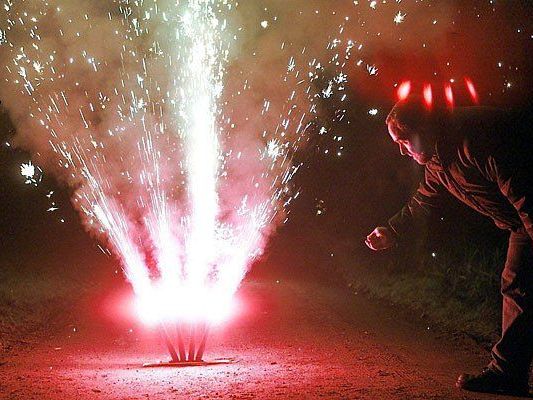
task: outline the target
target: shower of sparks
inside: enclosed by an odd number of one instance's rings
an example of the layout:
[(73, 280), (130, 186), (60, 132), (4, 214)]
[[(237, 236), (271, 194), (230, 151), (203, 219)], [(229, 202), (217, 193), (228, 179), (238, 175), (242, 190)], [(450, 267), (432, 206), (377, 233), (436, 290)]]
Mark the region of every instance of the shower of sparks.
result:
[[(112, 3), (102, 15), (92, 16), (57, 0), (53, 4), (43, 3), (29, 12), (20, 4), (7, 3), (9, 34), (1, 33), (12, 58), (5, 68), (12, 86), (26, 102), (31, 116), (24, 131), (35, 131), (27, 146), (41, 157), (48, 152), (47, 161), (54, 160), (59, 177), (75, 189), (73, 203), (80, 212), (87, 227), (99, 235), (121, 260), (125, 275), (132, 285), (140, 318), (148, 323), (182, 320), (221, 321), (231, 312), (232, 298), (252, 261), (261, 254), (267, 237), (280, 216), (284, 222), (285, 210), (300, 193), (291, 193), (291, 181), (302, 166), (292, 162), (293, 156), (308, 141), (317, 112), (317, 99), (345, 100), (348, 75), (344, 70), (349, 64), (352, 49), (361, 50), (362, 44), (350, 39), (332, 38), (326, 47), (328, 58), (321, 60), (301, 49), (287, 57), (288, 63), (281, 77), (288, 89), (285, 103), (274, 106), (265, 98), (261, 115), (278, 112), (279, 123), (261, 135), (249, 132), (256, 142), (250, 147), (250, 139), (240, 140), (237, 119), (222, 107), (225, 71), (236, 29), (228, 27), (227, 15), (231, 15), (237, 5), (229, 0), (195, 0), (162, 3), (155, 1)], [(76, 43), (70, 47), (53, 46), (41, 38), (54, 27), (54, 18), (62, 22), (56, 27), (58, 38)], [(30, 162), (20, 168), (28, 183), (36, 183), (36, 168)], [(108, 52), (82, 44), (100, 40), (109, 47)], [(250, 86), (246, 80), (239, 89), (224, 98), (235, 99)], [(49, 213), (59, 210), (49, 192)], [(322, 78), (326, 66), (335, 73), (328, 79)], [(339, 109), (334, 118), (344, 120), (346, 109)], [(368, 73), (377, 74), (377, 67), (369, 65)], [(323, 126), (318, 133), (325, 136), (329, 129)], [(263, 29), (269, 26), (266, 20), (259, 23)], [(340, 155), (341, 146), (332, 154)]]

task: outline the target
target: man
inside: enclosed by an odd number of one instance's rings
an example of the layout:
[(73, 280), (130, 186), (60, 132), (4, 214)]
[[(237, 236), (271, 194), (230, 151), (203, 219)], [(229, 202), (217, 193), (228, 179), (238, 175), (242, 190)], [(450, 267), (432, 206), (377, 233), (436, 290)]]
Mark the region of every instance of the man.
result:
[(403, 209), (388, 221), (388, 226), (377, 227), (367, 236), (366, 243), (372, 250), (383, 250), (395, 245), (398, 238), (414, 228), (439, 206), (439, 200), (448, 192), (479, 212), (493, 219), (497, 226), (510, 231), (507, 257), (501, 280), (501, 291), (503, 295), (503, 314), (501, 339), (492, 348), (492, 361), (477, 375), (463, 374), (458, 379), (456, 387), (473, 391), (525, 395), (529, 392), (528, 382), (529, 370), (533, 355), (533, 141), (530, 125), (524, 128), (524, 121), (515, 119), (501, 110), (479, 107), (457, 108), (453, 110), (430, 110), (421, 98), (409, 97), (395, 105), (386, 120), (390, 136), (399, 147), (400, 153), (412, 157), (416, 162), (425, 167), (425, 178), (414, 195)]

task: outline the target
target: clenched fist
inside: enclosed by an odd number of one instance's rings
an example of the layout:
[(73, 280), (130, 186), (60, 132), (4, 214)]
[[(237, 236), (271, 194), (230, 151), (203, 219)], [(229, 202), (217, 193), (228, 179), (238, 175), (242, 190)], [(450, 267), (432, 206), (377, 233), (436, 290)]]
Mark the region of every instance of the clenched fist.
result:
[(384, 227), (377, 227), (366, 237), (365, 243), (370, 249), (375, 250), (382, 250), (390, 248), (396, 244), (396, 235), (390, 228)]

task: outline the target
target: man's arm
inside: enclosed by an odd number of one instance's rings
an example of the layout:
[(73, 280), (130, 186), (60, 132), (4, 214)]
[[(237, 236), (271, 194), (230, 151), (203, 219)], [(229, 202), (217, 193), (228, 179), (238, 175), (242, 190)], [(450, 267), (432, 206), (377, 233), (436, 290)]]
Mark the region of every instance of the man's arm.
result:
[(432, 211), (440, 206), (441, 200), (446, 191), (436, 173), (426, 166), (424, 179), (419, 186), (416, 192), (404, 207), (387, 222), (396, 235), (400, 237), (409, 232), (415, 229), (427, 220)]

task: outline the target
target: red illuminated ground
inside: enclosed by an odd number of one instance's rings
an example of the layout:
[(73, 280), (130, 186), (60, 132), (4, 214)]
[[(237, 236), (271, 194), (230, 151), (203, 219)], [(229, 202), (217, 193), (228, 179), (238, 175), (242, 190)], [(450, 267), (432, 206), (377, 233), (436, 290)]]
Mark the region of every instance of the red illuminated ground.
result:
[(246, 282), (240, 293), (241, 302), (246, 305), (231, 323), (213, 333), (206, 357), (237, 357), (236, 363), (226, 366), (180, 369), (143, 369), (138, 366), (147, 361), (155, 361), (168, 358), (157, 336), (125, 321), (114, 325), (91, 305), (92, 312), (99, 317), (88, 318), (89, 309), (82, 307), (77, 314), (68, 317), (77, 322), (62, 329), (58, 334), (22, 348), (4, 359), (5, 364), (0, 366), (2, 399), (179, 399), (224, 398), (247, 399), (300, 399), (304, 398), (343, 399), (459, 399), (494, 398), (490, 396), (465, 394), (452, 387), (455, 377), (463, 370), (476, 371), (485, 361), (478, 347), (460, 340), (451, 340), (449, 336), (435, 333), (416, 318), (380, 304), (373, 304), (361, 295), (354, 295), (331, 284), (319, 284), (310, 280), (280, 278), (279, 283), (271, 276)]

